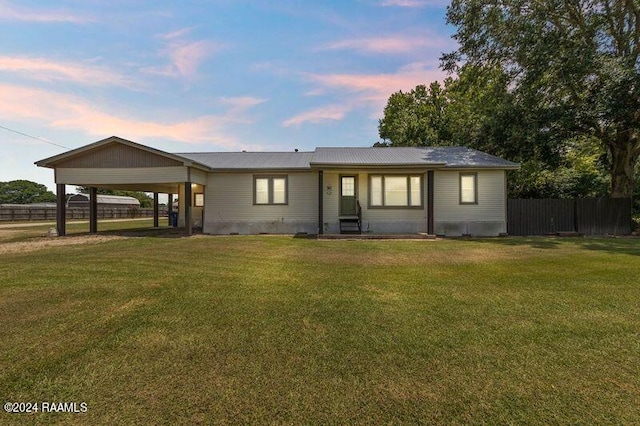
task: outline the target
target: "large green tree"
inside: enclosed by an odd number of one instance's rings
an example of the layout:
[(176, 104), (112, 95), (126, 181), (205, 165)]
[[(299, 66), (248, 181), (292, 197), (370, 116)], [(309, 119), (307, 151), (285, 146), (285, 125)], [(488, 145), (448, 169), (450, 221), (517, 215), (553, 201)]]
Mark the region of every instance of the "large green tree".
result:
[(14, 204), (25, 204), (45, 202), (56, 202), (56, 195), (49, 191), (46, 186), (38, 183), (27, 180), (13, 180), (15, 181), (4, 182), (0, 182), (0, 203)]
[(447, 78), (443, 86), (436, 82), (427, 87), (420, 85), (408, 92), (399, 91), (391, 95), (385, 108), (383, 117), (379, 122), (378, 131), (384, 145), (399, 146), (418, 146), (463, 145), (481, 150), (516, 161), (521, 161), (541, 157), (547, 162), (557, 162), (558, 147), (551, 143), (549, 135), (540, 131), (538, 122), (510, 91), (508, 76), (499, 68), (479, 70), (469, 65), (459, 68), (456, 78)]
[(447, 118), (445, 109), (449, 103), (443, 87), (437, 82), (433, 82), (428, 88), (423, 85), (419, 85), (414, 89), (408, 92), (400, 91), (391, 95), (384, 111), (384, 118), (379, 121), (379, 135), (383, 140), (388, 141), (397, 146), (420, 146), (449, 144), (451, 137), (449, 131), (450, 127), (446, 122)]
[(499, 68), (480, 70), (468, 65), (460, 68), (456, 78), (448, 78), (443, 87), (434, 83), (428, 88), (422, 85), (411, 91), (394, 93), (390, 98), (379, 123), (379, 133), (384, 142), (378, 145), (401, 146), (463, 145), (480, 150), (521, 163), (521, 169), (510, 173), (509, 194), (513, 197), (543, 198), (547, 197), (606, 196), (608, 181), (606, 174), (606, 153), (593, 137), (569, 138), (567, 132), (550, 132), (545, 128), (538, 111), (523, 103), (511, 90), (508, 76)]
[(453, 0), (447, 11), (447, 21), (458, 28), (454, 38), (458, 41), (460, 49), (443, 57), (444, 68), (455, 72), (463, 65), (482, 70), (501, 69), (508, 78), (508, 88), (520, 104), (537, 117), (537, 126), (552, 136), (558, 142), (570, 137), (595, 138), (608, 153), (612, 197), (627, 197), (633, 194), (636, 165), (640, 156), (640, 76), (640, 3), (635, 0)]

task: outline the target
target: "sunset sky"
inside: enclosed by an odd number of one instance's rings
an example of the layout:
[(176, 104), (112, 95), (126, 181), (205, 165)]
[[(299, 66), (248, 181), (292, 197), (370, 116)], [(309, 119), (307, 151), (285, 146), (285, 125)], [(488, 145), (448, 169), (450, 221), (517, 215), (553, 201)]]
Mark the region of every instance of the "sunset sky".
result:
[[(120, 0), (0, 1), (0, 166), (0, 180), (29, 179), (54, 188), (53, 171), (36, 167), (32, 162), (114, 135), (170, 152), (263, 150), (268, 151), (312, 150), (316, 146), (370, 146), (378, 140), (377, 124), (390, 94), (447, 77), (438, 67), (440, 54), (456, 49), (451, 37), (454, 29), (445, 25), (446, 0), (356, 0), (352, 1), (272, 0), (146, 1)], [(5, 127), (53, 143), (51, 144), (9, 131)]]

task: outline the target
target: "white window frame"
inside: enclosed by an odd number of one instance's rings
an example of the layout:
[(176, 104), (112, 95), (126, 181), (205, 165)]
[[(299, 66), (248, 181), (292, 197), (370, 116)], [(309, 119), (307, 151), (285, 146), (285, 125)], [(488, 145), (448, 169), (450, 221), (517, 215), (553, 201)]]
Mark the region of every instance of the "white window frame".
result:
[[(253, 204), (258, 206), (275, 205), (288, 205), (288, 175), (253, 175)], [(267, 190), (268, 198), (267, 202), (258, 202), (257, 185), (257, 180), (267, 180), (268, 189)], [(284, 202), (274, 202), (275, 195), (274, 186), (274, 180), (284, 180)]]
[(194, 196), (194, 206), (197, 207), (204, 207), (204, 193), (195, 193)]
[[(421, 174), (369, 174), (368, 196), (368, 207), (371, 209), (424, 209), (424, 176)], [(385, 186), (385, 182), (386, 178), (405, 178), (407, 182), (406, 196), (407, 204), (405, 205), (389, 205), (386, 199), (387, 197)], [(381, 193), (374, 198), (381, 200), (381, 204), (373, 204), (372, 200), (374, 199), (372, 185), (372, 180), (375, 178), (381, 178)], [(413, 178), (418, 178), (419, 204), (412, 205), (412, 193), (414, 189), (412, 185)]]
[[(478, 176), (477, 172), (465, 172), (459, 174), (459, 204), (464, 205), (478, 205)], [(467, 178), (472, 178), (472, 188), (465, 188), (472, 190), (473, 199), (465, 198), (465, 189), (463, 186), (463, 181), (469, 179)]]

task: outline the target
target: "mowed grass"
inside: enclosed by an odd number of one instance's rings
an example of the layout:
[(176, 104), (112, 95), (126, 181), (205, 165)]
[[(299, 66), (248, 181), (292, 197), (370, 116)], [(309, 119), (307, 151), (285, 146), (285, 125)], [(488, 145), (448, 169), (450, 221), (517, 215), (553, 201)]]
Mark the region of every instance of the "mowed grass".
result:
[(86, 414), (0, 414), (1, 424), (244, 424), (248, 423), (307, 424), (640, 424), (640, 241), (636, 239), (509, 239), (413, 241), (320, 241), (282, 237), (197, 237), (187, 238), (128, 238), (91, 245), (57, 247), (28, 253), (3, 255), (0, 264), (0, 401), (87, 402)]

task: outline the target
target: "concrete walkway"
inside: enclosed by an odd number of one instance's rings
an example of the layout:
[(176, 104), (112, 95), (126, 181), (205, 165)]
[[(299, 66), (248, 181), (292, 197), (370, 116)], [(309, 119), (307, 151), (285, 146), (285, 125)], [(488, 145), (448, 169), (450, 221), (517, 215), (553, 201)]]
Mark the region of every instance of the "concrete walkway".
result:
[[(49, 221), (47, 222), (20, 222), (0, 223), (0, 229), (15, 228), (30, 227), (43, 226), (50, 225), (54, 227), (57, 225), (55, 221)], [(146, 217), (144, 218), (138, 218), (130, 219), (132, 218), (120, 219), (106, 219), (98, 220), (98, 223), (113, 222), (141, 221), (146, 220), (152, 220), (152, 217)], [(89, 220), (71, 220), (66, 222), (68, 224), (78, 224), (89, 223)]]

